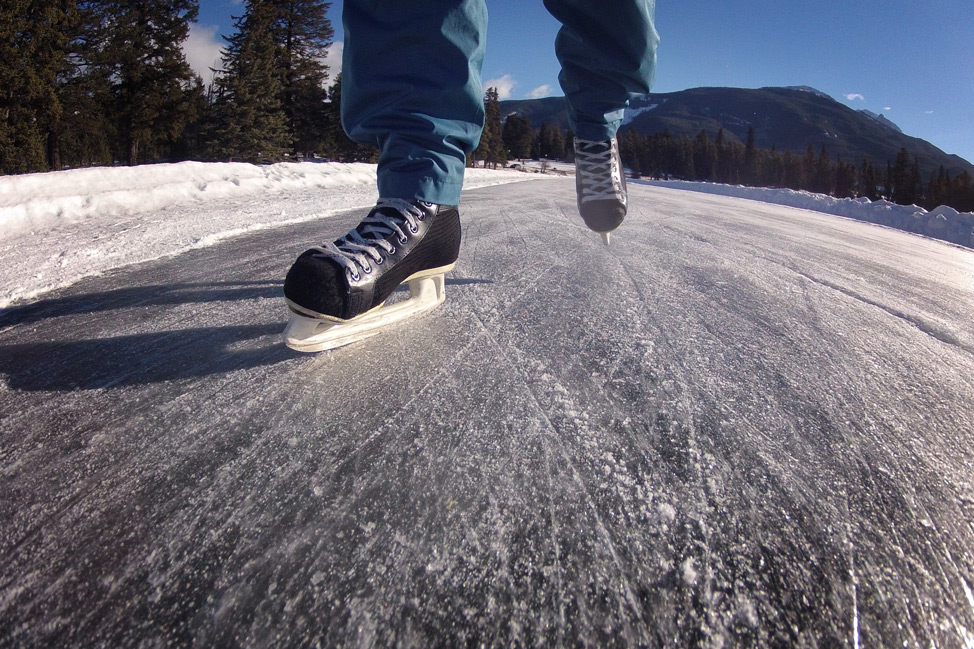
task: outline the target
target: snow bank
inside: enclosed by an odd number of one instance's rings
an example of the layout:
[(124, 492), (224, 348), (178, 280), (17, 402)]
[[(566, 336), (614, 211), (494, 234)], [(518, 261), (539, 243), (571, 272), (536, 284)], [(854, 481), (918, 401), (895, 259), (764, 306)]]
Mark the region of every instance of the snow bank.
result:
[[(304, 189), (325, 188), (368, 188), (373, 195), (376, 179), (376, 166), (367, 164), (320, 163), (288, 163), (260, 166), (244, 163), (217, 163), (184, 162), (172, 164), (77, 169), (59, 172), (0, 177), (0, 236), (18, 231), (43, 229), (94, 218), (139, 214), (183, 204), (204, 202), (220, 198), (270, 194)], [(469, 170), (470, 186), (480, 186), (523, 179), (519, 177), (505, 178), (484, 170)]]
[[(211, 163), (187, 162), (130, 167), (81, 169), (58, 172), (0, 177), (0, 308), (111, 269), (212, 245), (220, 240), (246, 232), (328, 217), (352, 209), (365, 208), (375, 203), (376, 165), (364, 164), (320, 163), (286, 163), (264, 166), (241, 163)], [(537, 178), (520, 172), (467, 169), (465, 188), (474, 188)]]
[(749, 199), (774, 204), (806, 209), (887, 226), (974, 248), (974, 213), (961, 213), (947, 206), (941, 206), (930, 212), (916, 205), (904, 206), (881, 200), (839, 198), (803, 191), (749, 187), (685, 181), (663, 181), (633, 180), (628, 182)]

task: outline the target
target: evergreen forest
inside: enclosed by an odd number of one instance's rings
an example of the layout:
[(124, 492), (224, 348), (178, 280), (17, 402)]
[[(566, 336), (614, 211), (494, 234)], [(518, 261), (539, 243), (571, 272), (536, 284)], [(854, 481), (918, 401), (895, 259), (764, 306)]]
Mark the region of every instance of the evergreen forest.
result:
[[(181, 48), (200, 9), (196, 0), (6, 0), (0, 10), (0, 174), (50, 171), (76, 167), (188, 160), (264, 163), (312, 158), (345, 161), (376, 161), (377, 150), (349, 141), (340, 124), (341, 75), (331, 78), (323, 59), (335, 33), (326, 14), (331, 3), (314, 0), (244, 0), (231, 35), (224, 35), (223, 64), (208, 87), (189, 67)], [(810, 144), (804, 155), (755, 147), (752, 130), (745, 143), (701, 130), (694, 138), (665, 132), (646, 135), (629, 128), (619, 134), (623, 162), (634, 177), (671, 178), (807, 190), (842, 197), (867, 197), (932, 208), (945, 203), (961, 211), (974, 211), (974, 183), (967, 171), (952, 177), (943, 167), (923, 178), (916, 160), (905, 148), (892, 160), (844, 160)], [(496, 167), (525, 158), (571, 161), (573, 134), (545, 123), (536, 128), (526, 116), (502, 115), (497, 89), (489, 88), (485, 96), (486, 125), (479, 146), (468, 162)]]

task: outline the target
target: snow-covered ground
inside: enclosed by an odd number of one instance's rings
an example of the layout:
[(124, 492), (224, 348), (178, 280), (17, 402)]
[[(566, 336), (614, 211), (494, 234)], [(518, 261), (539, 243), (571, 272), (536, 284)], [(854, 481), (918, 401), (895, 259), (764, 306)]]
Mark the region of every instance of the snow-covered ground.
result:
[(960, 213), (951, 207), (941, 206), (931, 211), (915, 205), (898, 205), (885, 200), (871, 201), (866, 198), (836, 198), (826, 195), (788, 189), (760, 188), (685, 181), (666, 181), (630, 180), (638, 183), (755, 200), (767, 203), (806, 209), (892, 227), (974, 248), (974, 213)]
[[(266, 166), (237, 163), (183, 163), (91, 169), (0, 177), (0, 308), (111, 269), (176, 254), (189, 249), (208, 246), (235, 234), (317, 219), (375, 203), (376, 165), (331, 163), (284, 163)], [(517, 171), (468, 169), (465, 187), (474, 188), (538, 178)]]
[[(0, 177), (0, 308), (107, 270), (200, 248), (239, 233), (316, 219), (375, 203), (375, 166), (366, 164), (312, 163), (285, 163), (267, 166), (245, 164), (185, 162), (134, 167), (96, 168)], [(884, 201), (837, 199), (811, 193), (672, 181), (663, 182), (635, 181), (675, 188), (748, 198), (770, 203), (799, 207), (892, 226), (931, 235), (958, 230), (969, 238), (974, 216), (945, 208), (928, 213), (921, 208), (894, 205)], [(534, 161), (524, 163), (523, 171), (467, 169), (467, 189), (573, 173), (571, 164), (547, 163), (544, 168), (552, 174), (541, 174), (542, 164)], [(971, 245), (956, 237), (940, 237)]]

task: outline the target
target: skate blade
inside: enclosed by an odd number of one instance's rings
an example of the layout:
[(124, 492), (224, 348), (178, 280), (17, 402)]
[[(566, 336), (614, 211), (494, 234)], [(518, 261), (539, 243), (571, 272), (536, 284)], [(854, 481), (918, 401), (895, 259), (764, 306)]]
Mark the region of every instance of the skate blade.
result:
[(610, 246), (611, 232), (601, 232), (603, 233), (599, 233), (605, 246)]
[(291, 311), (290, 320), (284, 331), (284, 342), (289, 348), (302, 352), (314, 352), (330, 350), (371, 337), (388, 327), (435, 308), (445, 300), (445, 280), (444, 273), (430, 276), (410, 278), (407, 282), (410, 295), (406, 300), (392, 305), (380, 306), (353, 319), (345, 321), (334, 321), (311, 317)]

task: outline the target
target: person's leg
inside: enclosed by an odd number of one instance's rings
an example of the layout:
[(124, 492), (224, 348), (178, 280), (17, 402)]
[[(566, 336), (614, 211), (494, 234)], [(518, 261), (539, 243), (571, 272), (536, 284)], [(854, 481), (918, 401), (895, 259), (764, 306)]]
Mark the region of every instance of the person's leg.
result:
[[(379, 202), (357, 227), (338, 240), (306, 250), (291, 267), (284, 282), (285, 299), (293, 314), (285, 332), (285, 344), (300, 351), (320, 351), (361, 339), (394, 322), (436, 306), (444, 299), (444, 274), (454, 268), (462, 239), (458, 206), (467, 154), (476, 148), (484, 125), (484, 107), (480, 76), (487, 18), (484, 0), (345, 0), (343, 18), (345, 29), (342, 94), (342, 119), (345, 130), (354, 140), (379, 146), (378, 184)], [(385, 300), (404, 282), (411, 288), (408, 301), (385, 307)]]
[(556, 53), (562, 65), (559, 81), (566, 95), (569, 120), (575, 135), (576, 190), (580, 215), (589, 228), (600, 233), (608, 245), (610, 233), (622, 223), (627, 212), (628, 198), (624, 174), (615, 136), (622, 122), (625, 108), (631, 99), (649, 92), (655, 68), (658, 40), (653, 21), (656, 0), (545, 0), (545, 6), (562, 25), (555, 42)]
[(380, 150), (378, 185), (380, 198), (417, 199), (441, 205), (458, 205), (467, 154), (477, 147), (484, 122), (484, 107), (480, 73), (484, 52), (487, 16), (484, 0), (424, 0), (420, 3), (401, 0), (346, 0), (342, 11), (345, 34), (342, 76), (342, 119), (345, 130), (355, 141), (376, 145)]
[(551, 14), (562, 23), (555, 45), (556, 53), (563, 68), (558, 78), (569, 104), (569, 120), (577, 138), (590, 141), (604, 141), (613, 138), (622, 122), (624, 109), (632, 98), (649, 93), (656, 66), (656, 51), (659, 40), (654, 24), (655, 0), (545, 0), (544, 4)]

